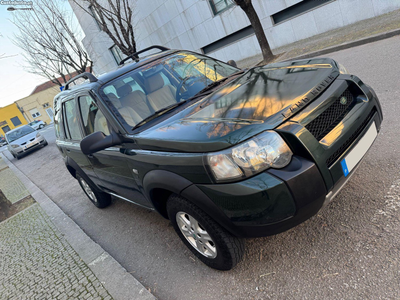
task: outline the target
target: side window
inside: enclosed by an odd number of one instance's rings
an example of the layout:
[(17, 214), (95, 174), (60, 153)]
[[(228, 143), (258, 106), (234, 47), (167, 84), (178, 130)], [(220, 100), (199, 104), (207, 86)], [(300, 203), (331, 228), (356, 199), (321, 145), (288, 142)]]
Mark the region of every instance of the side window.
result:
[(63, 129), (61, 125), (62, 125), (62, 121), (61, 110), (57, 111), (54, 118), (54, 122), (55, 130), (57, 138), (64, 138), (64, 134)]
[(110, 134), (106, 118), (100, 110), (94, 101), (90, 96), (80, 96), (79, 99), (79, 103), (82, 116), (82, 121), (83, 121), (85, 136), (95, 132), (100, 131), (106, 135)]
[(66, 126), (66, 130), (69, 134), (70, 138), (73, 140), (80, 140), (81, 138), (80, 129), (79, 131), (78, 115), (76, 110), (75, 99), (73, 99), (64, 103), (65, 119)]

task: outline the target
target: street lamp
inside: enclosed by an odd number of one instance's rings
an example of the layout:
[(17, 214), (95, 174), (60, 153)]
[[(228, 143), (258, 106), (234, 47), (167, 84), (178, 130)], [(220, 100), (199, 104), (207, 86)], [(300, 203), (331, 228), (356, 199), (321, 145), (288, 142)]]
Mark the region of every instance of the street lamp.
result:
[(8, 7), (7, 10), (8, 11), (23, 10), (33, 10), (32, 6), (31, 8), (22, 8)]

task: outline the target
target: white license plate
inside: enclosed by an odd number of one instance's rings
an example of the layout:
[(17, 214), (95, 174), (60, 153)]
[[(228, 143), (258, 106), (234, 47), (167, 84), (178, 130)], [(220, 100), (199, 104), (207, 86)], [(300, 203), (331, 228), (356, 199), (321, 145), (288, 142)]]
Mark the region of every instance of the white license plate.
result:
[(376, 126), (374, 121), (373, 123), (363, 137), (358, 142), (354, 148), (349, 152), (341, 162), (342, 169), (345, 177), (349, 174), (358, 163), (363, 157), (371, 146), (377, 136), (377, 131)]

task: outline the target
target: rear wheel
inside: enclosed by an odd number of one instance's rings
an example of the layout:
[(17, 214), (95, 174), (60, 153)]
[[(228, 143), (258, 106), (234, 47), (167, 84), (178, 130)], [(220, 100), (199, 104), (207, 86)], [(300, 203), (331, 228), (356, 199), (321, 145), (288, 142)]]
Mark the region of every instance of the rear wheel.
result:
[(102, 192), (98, 191), (93, 185), (94, 184), (89, 183), (79, 174), (77, 174), (76, 177), (81, 187), (89, 199), (96, 207), (100, 208), (104, 208), (110, 205), (111, 203), (111, 197), (109, 194)]
[(244, 240), (233, 236), (219, 225), (200, 209), (196, 206), (185, 199), (176, 195), (172, 195), (168, 200), (167, 205), (167, 210), (169, 218), (176, 232), (183, 242), (193, 253), (197, 258), (210, 267), (220, 270), (231, 270), (242, 258), (244, 253), (245, 245)]
[(44, 125), (42, 123), (40, 126), (39, 124), (39, 129), (45, 128), (44, 127)]

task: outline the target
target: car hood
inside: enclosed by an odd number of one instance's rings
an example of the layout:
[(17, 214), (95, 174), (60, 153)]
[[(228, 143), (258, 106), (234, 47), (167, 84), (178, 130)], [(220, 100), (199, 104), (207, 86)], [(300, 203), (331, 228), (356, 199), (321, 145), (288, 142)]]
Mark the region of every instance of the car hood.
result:
[(20, 138), (9, 143), (9, 146), (13, 145), (11, 144), (23, 145), (25, 143), (29, 143), (30, 141), (35, 139), (36, 137), (37, 132), (33, 132), (21, 137)]
[(279, 63), (251, 69), (238, 78), (218, 88), (215, 92), (154, 126), (136, 135), (136, 142), (144, 149), (185, 152), (207, 152), (216, 151), (230, 147), (243, 141), (263, 131), (275, 128), (291, 117), (315, 99), (339, 74), (336, 62), (331, 59), (321, 58)]

